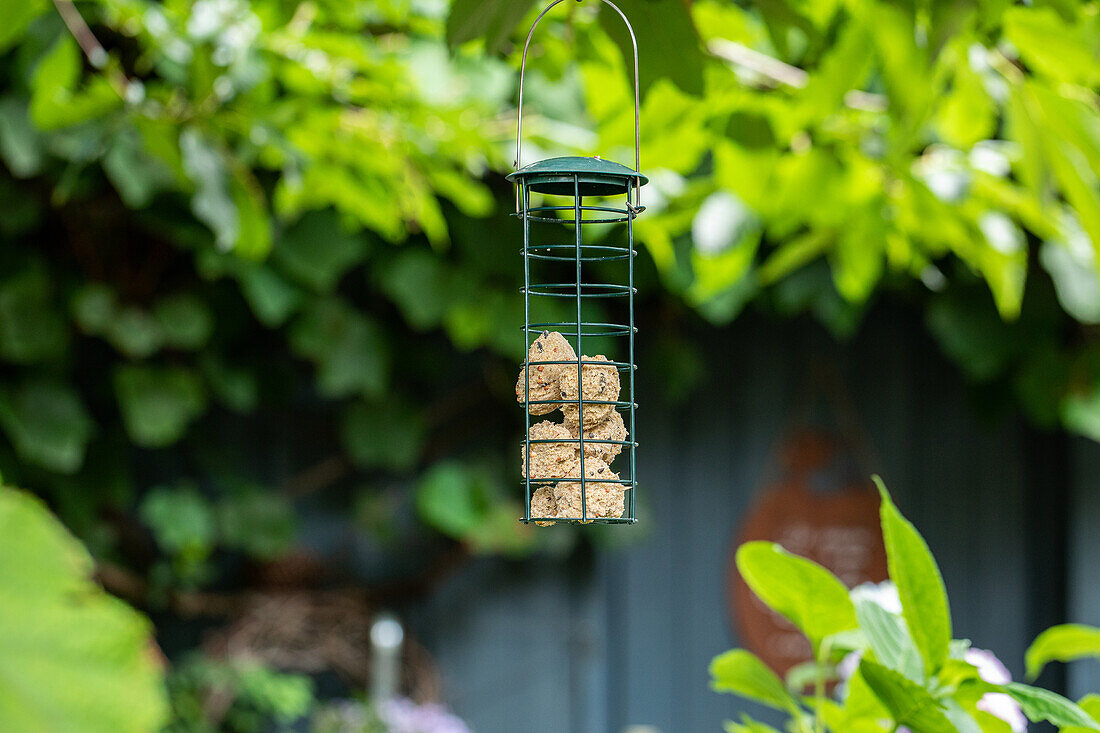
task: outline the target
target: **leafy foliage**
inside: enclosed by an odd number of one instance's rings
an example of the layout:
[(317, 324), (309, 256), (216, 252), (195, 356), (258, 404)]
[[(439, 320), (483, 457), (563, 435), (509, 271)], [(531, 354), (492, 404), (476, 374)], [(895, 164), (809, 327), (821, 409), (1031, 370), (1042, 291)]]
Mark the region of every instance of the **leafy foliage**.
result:
[[(280, 494), (243, 445), (227, 448), (209, 430), (230, 420), (254, 437), (279, 413), (316, 427), (291, 470), (338, 465), (330, 484), (352, 473), (360, 485), (348, 503), (357, 506), (398, 486), (430, 485), (442, 470), (476, 496), (477, 511), (454, 523), (420, 490), (424, 524), (483, 551), (522, 552), (534, 544), (533, 532), (513, 526), (520, 505), (502, 489), (500, 472), (426, 453), (466, 410), (499, 400), (506, 378), (488, 386), (480, 374), (510, 369), (518, 351), (516, 273), (499, 254), (515, 234), (507, 221), (486, 220), (507, 192), (486, 170), (504, 168), (496, 129), (511, 91), (511, 69), (499, 59), (449, 59), (444, 41), (445, 7), (415, 14), (403, 3), (309, 3), (295, 9), (278, 2), (105, 0), (76, 8), (107, 50), (87, 51), (49, 3), (27, 3), (5, 24), (0, 67), (7, 83), (0, 99), (0, 157), (4, 162), (0, 268), (0, 432), (0, 467), (50, 499), (98, 551), (145, 573), (152, 593), (216, 582), (227, 553), (264, 563), (291, 549), (298, 533), (290, 488)], [(148, 564), (140, 547), (121, 547), (118, 519), (152, 538), (160, 557)], [(452, 378), (440, 385), (438, 364), (454, 363)], [(470, 381), (479, 387), (472, 401), (462, 393)], [(137, 466), (160, 465), (139, 481)], [(389, 522), (413, 503), (413, 490)], [(460, 363), (457, 352), (478, 352)]]
[(78, 721), (81, 731), (131, 731), (138, 733), (156, 729), (166, 720), (167, 708), (160, 657), (152, 640), (148, 621), (117, 599), (104, 592), (91, 580), (92, 560), (86, 551), (35, 497), (0, 486), (0, 598), (0, 700), (0, 730), (68, 731)]
[[(757, 596), (771, 608), (787, 617), (816, 646), (814, 697), (801, 697), (806, 678), (791, 671), (785, 685), (769, 668), (747, 650), (734, 649), (716, 657), (711, 664), (712, 687), (789, 713), (789, 731), (890, 732), (902, 726), (916, 733), (996, 733), (1012, 729), (981, 704), (985, 694), (1006, 695), (1016, 701), (1022, 714), (1034, 722), (1048, 721), (1063, 730), (1100, 730), (1095, 701), (1087, 697), (1078, 705), (1050, 691), (1018, 683), (983, 677), (976, 660), (968, 656), (969, 641), (951, 641), (947, 600), (936, 564), (919, 533), (899, 512), (882, 482), (876, 478), (882, 497), (881, 513), (890, 575), (897, 588), (901, 612), (891, 611), (860, 588), (854, 589), (846, 605), (854, 608), (854, 625), (837, 625), (821, 653), (819, 615), (793, 613), (791, 609), (816, 603), (822, 588), (843, 586), (827, 570), (766, 543), (747, 543), (738, 551), (738, 567)], [(1029, 674), (1036, 674), (1046, 659), (1069, 659), (1098, 654), (1092, 643), (1095, 629), (1080, 627), (1056, 627), (1042, 634), (1028, 653)], [(754, 557), (765, 552), (787, 560), (766, 573)], [(727, 731), (770, 730), (744, 716), (741, 723), (727, 722)], [(817, 583), (804, 583), (788, 569), (812, 567)], [(825, 696), (824, 682), (838, 678), (843, 682), (836, 700)]]
[[(80, 45), (53, 3), (31, 0), (0, 7), (0, 372), (0, 470), (46, 498), (97, 554), (143, 575), (153, 605), (173, 591), (224, 581), (240, 559), (262, 565), (294, 546), (300, 496), (324, 490), (329, 509), (361, 517), (356, 529), (384, 540), (424, 538), (481, 552), (523, 553), (536, 546), (497, 457), (514, 449), (512, 383), (521, 314), (508, 184), (517, 46), (537, 10), (531, 2), (445, 3), (242, 0), (98, 0), (74, 6), (89, 25)], [(710, 0), (621, 0), (639, 40), (645, 214), (637, 221), (639, 307), (651, 308), (647, 360), (674, 394), (686, 395), (704, 369), (680, 302), (717, 324), (752, 305), (786, 317), (809, 312), (841, 337), (853, 332), (878, 291), (889, 290), (925, 309), (929, 330), (969, 379), (1020, 404), (1037, 421), (1100, 438), (1100, 359), (1087, 325), (1100, 321), (1098, 164), (1095, 1), (1016, 7), (970, 3), (924, 9), (875, 1), (740, 5)], [(533, 41), (529, 83), (531, 145), (539, 154), (595, 152), (629, 162), (633, 123), (627, 35), (618, 17), (592, 3), (562, 3)], [(865, 622), (831, 581), (773, 548), (755, 557), (822, 591), (825, 615), (812, 632), (823, 650), (840, 649), (833, 633)], [(928, 667), (944, 666), (945, 605), (909, 637)], [(817, 618), (815, 607), (787, 598), (793, 618)], [(877, 654), (894, 625), (879, 617)]]
[(258, 733), (275, 725), (283, 729), (306, 717), (315, 706), (313, 683), (308, 677), (275, 672), (256, 663), (225, 663), (197, 657), (176, 665), (169, 680), (173, 710), (173, 720), (165, 729), (166, 733), (182, 733), (194, 731), (226, 731), (230, 733)]
[[(942, 3), (929, 10), (874, 0), (851, 2), (737, 4), (702, 0), (695, 2), (628, 2), (622, 7), (636, 23), (643, 87), (641, 158), (654, 183), (643, 193), (649, 209), (636, 225), (666, 284), (714, 322), (725, 322), (754, 300), (786, 314), (810, 311), (840, 337), (851, 333), (877, 290), (900, 288), (924, 293), (932, 311), (941, 311), (929, 328), (965, 372), (1016, 398), (1034, 419), (1097, 437), (1095, 351), (1084, 327), (1100, 318), (1100, 144), (1095, 74), (1100, 48), (1095, 1), (1029, 6)], [(599, 33), (586, 23), (591, 12), (569, 6), (549, 15), (586, 40), (567, 51), (541, 26), (535, 37), (547, 57), (573, 52), (581, 65), (586, 106), (600, 138), (586, 147), (624, 161), (632, 159), (633, 114), (629, 44), (618, 17), (607, 7), (598, 8)], [(503, 14), (489, 4), (476, 35), (498, 34)], [(969, 342), (978, 321), (993, 326)], [(469, 17), (459, 42), (476, 34)], [(1064, 331), (1082, 334), (1083, 342), (1059, 338)], [(541, 104), (538, 111), (557, 119), (561, 113)]]

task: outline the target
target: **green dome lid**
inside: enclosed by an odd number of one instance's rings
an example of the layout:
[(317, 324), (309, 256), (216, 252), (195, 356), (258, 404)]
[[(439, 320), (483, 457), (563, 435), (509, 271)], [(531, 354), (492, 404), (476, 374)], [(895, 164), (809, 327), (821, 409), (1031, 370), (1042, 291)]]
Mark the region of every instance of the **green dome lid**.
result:
[(621, 164), (595, 157), (563, 156), (534, 162), (508, 175), (507, 179), (511, 181), (524, 180), (531, 191), (560, 195), (574, 195), (574, 175), (578, 176), (580, 195), (611, 195), (624, 193), (636, 178), (641, 186), (648, 182), (648, 178)]

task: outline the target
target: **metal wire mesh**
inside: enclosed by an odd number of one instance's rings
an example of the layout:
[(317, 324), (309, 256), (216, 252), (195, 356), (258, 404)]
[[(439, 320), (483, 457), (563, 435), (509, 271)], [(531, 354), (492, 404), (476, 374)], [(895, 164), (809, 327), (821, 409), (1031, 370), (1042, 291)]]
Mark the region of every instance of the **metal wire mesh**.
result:
[[(581, 177), (572, 174), (572, 205), (531, 205), (531, 182), (523, 177), (518, 180), (523, 237), (524, 281), (524, 362), (523, 366), (525, 430), (524, 441), (524, 522), (600, 523), (607, 524), (634, 523), (636, 494), (635, 389), (634, 259), (633, 220), (644, 208), (633, 205), (637, 189), (630, 178), (608, 177), (607, 183), (621, 189), (625, 204), (621, 207), (585, 204)], [(537, 365), (562, 365), (577, 369), (577, 399), (531, 400), (529, 351), (532, 341), (547, 330), (560, 332), (574, 347), (578, 359), (566, 361), (537, 361)], [(616, 340), (625, 347), (616, 349), (625, 359), (597, 362), (602, 367), (612, 366), (621, 374), (619, 400), (593, 400), (584, 398), (584, 370), (586, 338), (590, 344)], [(580, 463), (578, 476), (568, 478), (532, 478), (531, 446), (556, 443), (576, 446)], [(580, 517), (545, 517), (532, 515), (532, 495), (539, 486), (572, 483), (580, 484)], [(570, 439), (532, 439), (529, 428), (542, 416), (531, 416), (531, 405), (577, 405), (577, 436)], [(585, 408), (610, 404), (624, 419), (627, 440), (603, 440), (586, 437)], [(593, 484), (619, 484), (626, 488), (621, 517), (595, 517), (589, 506)], [(602, 479), (586, 477), (585, 461), (600, 460), (586, 455), (585, 444), (620, 445), (622, 452), (612, 468), (620, 474), (618, 478)], [(573, 299), (569, 321), (532, 321), (533, 299)], [(585, 226), (625, 223), (626, 246), (584, 243)], [(533, 222), (573, 228), (573, 243), (534, 244), (531, 239)], [(573, 264), (573, 282), (539, 282), (533, 265), (539, 262)], [(585, 306), (606, 299), (618, 301), (625, 323), (586, 319)], [(625, 282), (586, 282), (586, 266), (595, 267), (614, 262), (625, 262)]]

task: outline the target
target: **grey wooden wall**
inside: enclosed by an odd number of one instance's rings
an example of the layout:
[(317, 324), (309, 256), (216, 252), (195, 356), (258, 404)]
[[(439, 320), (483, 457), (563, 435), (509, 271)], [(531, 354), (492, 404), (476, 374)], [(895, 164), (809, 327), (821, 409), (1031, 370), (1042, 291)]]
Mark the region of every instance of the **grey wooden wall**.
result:
[[(1024, 649), (1042, 618), (1069, 614), (1077, 621), (1100, 623), (1100, 536), (1093, 529), (1100, 518), (1100, 488), (1095, 487), (1100, 451), (1084, 441), (1071, 444), (1062, 473), (1072, 481), (1074, 514), (1067, 571), (1071, 586), (1068, 598), (1036, 595), (1039, 585), (1058, 589), (1046, 555), (1064, 540), (1057, 518), (1040, 525), (1031, 509), (1042, 499), (1044, 468), (1035, 466), (1032, 432), (1012, 416), (990, 423), (976, 417), (957, 372), (904, 313), (874, 313), (854, 342), (838, 347), (812, 324), (744, 318), (710, 338), (709, 380), (686, 406), (662, 406), (661, 385), (647, 380), (644, 362), (639, 368), (638, 455), (640, 523), (608, 530), (629, 535), (633, 543), (563, 562), (545, 559), (528, 562), (478, 561), (447, 583), (428, 605), (414, 611), (411, 621), (442, 667), (448, 700), (478, 731), (616, 732), (645, 724), (665, 733), (720, 731), (722, 720), (751, 707), (708, 689), (707, 664), (714, 655), (736, 644), (725, 602), (725, 575), (734, 529), (753, 495), (810, 360), (827, 354), (841, 369), (878, 458), (877, 465), (901, 507), (925, 535), (941, 564), (952, 603), (957, 635), (996, 651), (1020, 677)], [(1100, 674), (1088, 666), (1071, 674), (1072, 692), (1100, 688)]]

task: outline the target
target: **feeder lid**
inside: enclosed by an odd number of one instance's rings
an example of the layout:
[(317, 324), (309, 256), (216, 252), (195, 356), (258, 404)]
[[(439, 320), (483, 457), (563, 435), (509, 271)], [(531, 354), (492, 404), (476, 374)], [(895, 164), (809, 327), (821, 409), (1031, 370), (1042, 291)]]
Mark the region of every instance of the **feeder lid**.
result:
[(507, 176), (510, 181), (524, 179), (530, 190), (543, 193), (566, 195), (574, 195), (574, 174), (578, 177), (580, 195), (612, 195), (625, 192), (630, 183), (637, 179), (640, 186), (648, 182), (648, 178), (621, 164), (596, 157), (564, 156), (539, 161), (529, 164)]

